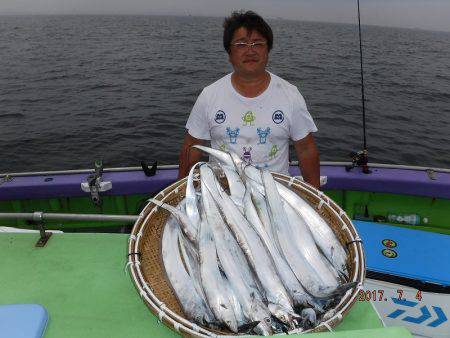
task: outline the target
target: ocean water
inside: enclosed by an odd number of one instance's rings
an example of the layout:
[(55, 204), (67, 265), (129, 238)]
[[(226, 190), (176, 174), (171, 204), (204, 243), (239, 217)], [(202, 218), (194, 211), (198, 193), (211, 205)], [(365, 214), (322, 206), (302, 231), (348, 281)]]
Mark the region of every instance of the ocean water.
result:
[[(222, 43), (222, 18), (196, 17), (115, 16), (0, 16), (0, 172), (91, 168), (95, 160), (102, 159), (106, 167), (139, 165), (140, 160), (157, 160), (164, 165), (177, 163), (186, 120), (197, 96), (203, 87), (231, 71)], [(442, 167), (450, 167), (450, 37), (450, 33), (369, 26), (362, 26), (363, 35), (367, 126), (367, 139), (370, 161), (377, 162)], [(362, 120), (358, 33), (356, 25), (269, 20), (276, 36), (270, 57), (269, 69), (299, 87), (320, 130), (315, 134), (322, 160), (347, 161), (349, 151), (362, 149)]]

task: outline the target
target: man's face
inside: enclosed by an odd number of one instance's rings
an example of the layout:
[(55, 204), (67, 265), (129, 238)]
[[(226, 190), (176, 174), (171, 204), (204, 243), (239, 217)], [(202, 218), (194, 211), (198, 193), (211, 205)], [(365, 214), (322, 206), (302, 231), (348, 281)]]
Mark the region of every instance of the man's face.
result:
[[(264, 74), (268, 60), (268, 53), (267, 40), (258, 32), (254, 30), (250, 31), (243, 27), (241, 27), (235, 31), (231, 42), (229, 60), (233, 67), (236, 73), (249, 76), (256, 76)], [(256, 44), (254, 47), (246, 46), (245, 47), (233, 45), (240, 42), (250, 43), (261, 42), (266, 43), (260, 45)]]

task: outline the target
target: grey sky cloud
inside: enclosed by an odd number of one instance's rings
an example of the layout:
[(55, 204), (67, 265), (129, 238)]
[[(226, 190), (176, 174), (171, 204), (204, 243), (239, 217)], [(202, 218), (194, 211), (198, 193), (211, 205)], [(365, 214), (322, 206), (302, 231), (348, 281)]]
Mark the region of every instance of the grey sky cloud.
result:
[[(179, 15), (226, 16), (234, 9), (251, 9), (266, 17), (299, 20), (356, 23), (356, 0), (210, 0), (71, 0), (0, 0), (0, 14), (136, 14)], [(360, 0), (362, 12), (362, 22), (366, 24), (450, 31), (450, 0)]]

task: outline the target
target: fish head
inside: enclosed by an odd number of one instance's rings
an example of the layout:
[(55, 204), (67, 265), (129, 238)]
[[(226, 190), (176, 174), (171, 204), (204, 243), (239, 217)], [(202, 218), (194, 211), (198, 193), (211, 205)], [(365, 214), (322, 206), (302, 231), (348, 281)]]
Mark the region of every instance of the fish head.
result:
[(251, 311), (253, 315), (253, 318), (259, 320), (258, 325), (252, 330), (259, 335), (263, 335), (264, 336), (268, 335), (272, 335), (274, 332), (272, 328), (274, 326), (274, 322), (272, 318), (271, 314), (266, 305), (263, 301), (256, 299), (252, 299)]
[(237, 333), (238, 331), (238, 325), (236, 317), (234, 312), (231, 306), (227, 306), (223, 304), (220, 305), (221, 318), (223, 322), (232, 332)]
[(253, 329), (255, 333), (262, 336), (266, 336), (273, 335), (274, 331), (273, 333), (272, 324), (273, 326), (272, 320), (269, 316), (262, 321)]
[(284, 308), (278, 304), (269, 303), (268, 307), (270, 312), (274, 316), (282, 323), (286, 325), (291, 329), (295, 329), (295, 324), (294, 317), (298, 317), (293, 312), (288, 310)]
[(238, 332), (238, 327), (237, 322), (235, 318), (226, 320), (225, 321), (226, 326), (233, 332), (236, 333)]
[(304, 308), (301, 312), (301, 326), (306, 329), (309, 329), (314, 327), (317, 323), (317, 315), (315, 310), (311, 308)]
[(233, 164), (232, 168), (236, 168), (234, 169), (238, 171), (239, 175), (240, 174), (242, 173), (242, 169), (244, 164), (243, 160), (235, 153), (231, 151), (227, 152), (232, 160)]
[(301, 291), (295, 290), (292, 294), (292, 299), (294, 303), (295, 306), (299, 308), (304, 308), (304, 307), (309, 305), (308, 300), (309, 302), (309, 298), (306, 294), (306, 293)]
[(203, 311), (201, 321), (200, 323), (205, 326), (207, 326), (213, 323), (216, 323), (217, 321), (213, 314), (212, 313), (207, 311)]
[(256, 187), (261, 186), (263, 182), (262, 179), (261, 171), (255, 167), (251, 165), (246, 165), (243, 169), (243, 176), (245, 177), (244, 181), (248, 181), (252, 184), (251, 185)]
[(229, 153), (221, 151), (222, 150), (214, 149), (209, 147), (198, 145), (193, 145), (192, 147), (200, 150), (212, 156), (218, 160), (220, 162), (231, 167), (234, 167), (234, 163)]

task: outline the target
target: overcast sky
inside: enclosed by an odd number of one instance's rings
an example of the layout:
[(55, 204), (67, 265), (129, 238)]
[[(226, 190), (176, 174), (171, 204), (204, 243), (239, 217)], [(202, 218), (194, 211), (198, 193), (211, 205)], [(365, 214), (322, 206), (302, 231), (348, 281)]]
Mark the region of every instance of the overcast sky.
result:
[[(341, 22), (346, 23), (357, 23), (356, 15), (357, 11), (356, 0), (0, 0), (0, 14), (154, 14), (159, 15), (166, 14), (183, 15), (218, 16), (222, 17), (228, 15), (233, 9), (251, 9), (266, 17), (278, 17), (297, 20)], [(360, 0), (362, 15), (362, 23), (367, 24), (450, 31), (450, 0)]]

